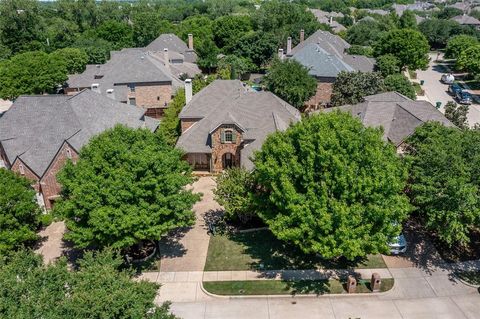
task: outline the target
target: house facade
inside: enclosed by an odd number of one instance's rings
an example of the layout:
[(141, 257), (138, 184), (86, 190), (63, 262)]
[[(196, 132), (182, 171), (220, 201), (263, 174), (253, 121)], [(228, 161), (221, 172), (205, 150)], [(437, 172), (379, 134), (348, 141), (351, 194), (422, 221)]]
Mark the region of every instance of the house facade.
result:
[(321, 106), (329, 106), (331, 99), (333, 85), (339, 73), (343, 71), (350, 72), (356, 71), (367, 72), (373, 71), (375, 66), (375, 60), (365, 56), (348, 54), (347, 51), (350, 46), (345, 40), (338, 36), (326, 31), (319, 30), (305, 40), (300, 42), (296, 47), (292, 48), (290, 38), (288, 39), (286, 57), (297, 61), (309, 69), (309, 74), (317, 79), (317, 88), (316, 93), (306, 104), (307, 108), (311, 108), (315, 109)]
[(253, 168), (251, 157), (254, 151), (259, 149), (268, 135), (276, 131), (283, 131), (292, 123), (301, 120), (300, 113), (296, 109), (270, 92), (257, 92), (237, 80), (216, 80), (190, 99), (191, 93), (191, 82), (186, 81), (186, 89), (187, 103), (179, 115), (182, 133), (176, 146), (186, 152), (185, 159), (197, 170), (206, 171), (216, 173), (228, 168), (235, 167)]
[(21, 96), (17, 98), (13, 105), (0, 119), (0, 166), (13, 171), (31, 180), (33, 187), (36, 191), (39, 204), (48, 210), (52, 208), (60, 193), (61, 187), (56, 178), (57, 174), (68, 160), (76, 162), (80, 150), (92, 137), (117, 124), (122, 124), (134, 128), (144, 127), (154, 131), (158, 126), (158, 121), (145, 116), (145, 112), (138, 108), (120, 103), (89, 90), (85, 90), (74, 96), (58, 95), (34, 96)]
[(87, 65), (86, 70), (81, 74), (70, 75), (67, 84), (65, 91), (67, 95), (73, 95), (85, 89), (89, 89), (120, 102), (144, 108), (149, 116), (156, 118), (160, 118), (178, 88), (183, 87), (183, 79), (201, 73), (195, 62), (197, 57), (193, 47), (193, 36), (189, 35), (190, 48), (183, 41), (173, 34), (162, 34), (145, 48), (129, 48), (111, 52), (111, 59), (102, 65)]

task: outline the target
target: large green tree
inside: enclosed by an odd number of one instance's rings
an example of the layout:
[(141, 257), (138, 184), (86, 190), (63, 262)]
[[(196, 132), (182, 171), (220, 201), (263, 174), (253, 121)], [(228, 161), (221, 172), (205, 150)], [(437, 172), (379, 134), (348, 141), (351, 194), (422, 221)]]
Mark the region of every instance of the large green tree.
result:
[(409, 148), (407, 154), (407, 158), (410, 165), (409, 192), (412, 202), (427, 228), (448, 245), (464, 244), (469, 242), (469, 232), (480, 225), (480, 181), (479, 177), (480, 153), (480, 132), (475, 130), (458, 130), (457, 128), (447, 127), (435, 122), (429, 122), (418, 128), (412, 137), (408, 139)]
[(28, 319), (43, 318), (47, 319), (66, 318), (144, 319), (173, 319), (178, 318), (169, 313), (169, 307), (167, 303), (160, 306), (155, 305), (154, 301), (159, 285), (150, 282), (133, 280), (133, 272), (121, 269), (122, 260), (109, 251), (94, 254), (88, 251), (79, 262), (79, 268), (75, 270), (70, 270), (64, 258), (51, 265), (44, 265), (40, 256), (28, 251), (23, 250), (4, 258), (0, 258), (0, 317), (5, 318), (17, 318)]
[(64, 48), (54, 51), (51, 55), (52, 58), (58, 61), (63, 61), (66, 67), (68, 74), (80, 73), (84, 71), (87, 63), (88, 63), (88, 56), (86, 52), (82, 49), (76, 48)]
[(317, 83), (316, 79), (309, 75), (309, 70), (294, 59), (289, 59), (284, 62), (277, 60), (272, 66), (264, 78), (264, 82), (267, 88), (275, 94), (297, 108), (302, 108), (305, 102), (311, 98), (316, 93)]
[(469, 48), (461, 52), (457, 60), (456, 65), (458, 69), (467, 71), (468, 72), (475, 76), (480, 75), (480, 44), (470, 47)]
[(380, 56), (386, 54), (392, 54), (399, 59), (401, 67), (407, 67), (414, 70), (419, 69), (425, 69), (428, 65), (429, 60), (428, 55), (430, 47), (426, 38), (419, 31), (408, 29), (401, 29), (397, 30), (393, 30), (383, 34), (375, 44), (374, 49), (376, 56)]
[(389, 75), (400, 73), (400, 61), (392, 54), (384, 54), (386, 55), (379, 56), (376, 60), (376, 67), (379, 72), (385, 77)]
[(161, 19), (160, 14), (153, 12), (139, 12), (133, 16), (133, 42), (136, 47), (145, 47), (159, 36), (160, 34), (173, 32), (174, 27), (169, 21)]
[(213, 24), (212, 28), (213, 30), (214, 40), (218, 47), (222, 48), (226, 46), (233, 46), (237, 39), (246, 33), (253, 30), (253, 25), (252, 20), (250, 16), (232, 16), (228, 15), (226, 16), (222, 16), (216, 19)]
[(461, 104), (459, 105), (452, 101), (450, 101), (446, 103), (445, 108), (445, 117), (458, 127), (462, 129), (468, 129), (469, 127), (467, 116), (469, 111), (469, 107), (470, 106)]
[(36, 230), (39, 224), (38, 218), (41, 213), (36, 201), (35, 192), (31, 186), (31, 182), (24, 178), (17, 175), (11, 171), (0, 168), (0, 256), (4, 254), (8, 251), (18, 247), (25, 243), (31, 242), (37, 239)]
[(56, 88), (62, 85), (67, 79), (67, 66), (63, 59), (56, 59), (54, 55), (50, 55), (46, 53), (37, 51), (18, 54), (9, 59), (0, 62), (0, 98), (7, 99), (14, 99), (23, 94), (40, 94), (54, 92)]
[(259, 68), (263, 67), (266, 63), (270, 61), (273, 55), (277, 49), (277, 42), (272, 34), (261, 32), (252, 32), (247, 33), (240, 38), (238, 40), (232, 48), (230, 48), (230, 53), (249, 59)]
[(401, 160), (396, 154), (394, 146), (383, 141), (381, 129), (365, 128), (359, 120), (346, 113), (332, 112), (310, 117), (282, 132), (278, 132), (268, 137), (260, 151), (254, 155), (255, 171), (255, 179), (258, 184), (256, 193), (259, 213), (276, 237), (298, 246), (306, 253), (316, 253), (326, 258), (333, 258), (343, 256), (350, 260), (370, 253), (387, 252), (389, 243), (400, 231), (400, 225), (406, 218), (410, 209), (407, 197), (402, 193), (404, 188), (407, 175)]
[(434, 48), (442, 48), (446, 45), (449, 38), (453, 35), (457, 34), (461, 32), (461, 27), (458, 22), (452, 20), (432, 19), (426, 19), (419, 24), (418, 28), (427, 39), (430, 45)]
[(383, 92), (386, 90), (382, 76), (376, 72), (349, 72), (341, 71), (338, 75), (336, 80), (333, 85), (331, 103), (334, 106), (338, 106), (348, 104), (355, 104), (363, 101), (363, 97)]
[(416, 93), (414, 88), (412, 84), (408, 78), (402, 74), (392, 74), (387, 76), (384, 80), (385, 87), (387, 91), (395, 91), (404, 95), (413, 100), (416, 98)]
[(453, 37), (448, 40), (447, 45), (445, 49), (445, 57), (455, 59), (460, 56), (462, 52), (476, 45), (480, 44), (479, 40), (476, 37), (468, 35), (458, 35)]
[(184, 188), (192, 182), (191, 167), (181, 159), (182, 153), (167, 144), (161, 137), (145, 129), (131, 129), (119, 125), (93, 138), (81, 151), (78, 162), (74, 166), (70, 161), (59, 174), (58, 179), (62, 186), (62, 200), (55, 207), (56, 212), (66, 217), (68, 230), (65, 237), (81, 248), (92, 246), (98, 247), (111, 246), (115, 248), (127, 248), (146, 240), (159, 240), (161, 236), (175, 228), (191, 225), (193, 221), (192, 205), (199, 197)]

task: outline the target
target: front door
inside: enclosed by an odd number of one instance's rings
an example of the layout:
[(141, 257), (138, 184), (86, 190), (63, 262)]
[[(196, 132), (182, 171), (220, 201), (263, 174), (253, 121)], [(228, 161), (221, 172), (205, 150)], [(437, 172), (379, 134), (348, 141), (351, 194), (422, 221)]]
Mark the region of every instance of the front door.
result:
[(223, 169), (232, 168), (234, 165), (234, 155), (230, 153), (227, 153), (223, 155)]

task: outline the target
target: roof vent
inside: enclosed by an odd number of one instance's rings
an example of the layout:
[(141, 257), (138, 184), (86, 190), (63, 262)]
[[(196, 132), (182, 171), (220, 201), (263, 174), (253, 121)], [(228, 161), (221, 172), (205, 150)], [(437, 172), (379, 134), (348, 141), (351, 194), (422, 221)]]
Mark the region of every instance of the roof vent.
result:
[(113, 94), (114, 90), (115, 89), (107, 89), (106, 92), (108, 94)]

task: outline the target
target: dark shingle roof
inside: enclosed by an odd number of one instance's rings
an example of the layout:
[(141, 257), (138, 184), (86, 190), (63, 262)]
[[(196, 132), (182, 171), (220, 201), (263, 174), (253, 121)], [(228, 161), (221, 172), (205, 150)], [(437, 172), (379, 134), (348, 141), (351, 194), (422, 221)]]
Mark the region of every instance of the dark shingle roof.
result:
[(465, 25), (480, 25), (480, 20), (477, 19), (471, 16), (464, 14), (462, 15), (456, 16), (450, 19), (457, 22), (460, 24)]
[(190, 102), (186, 105), (180, 114), (180, 119), (194, 118), (201, 119), (181, 135), (177, 143), (178, 147), (189, 153), (211, 153), (211, 146), (209, 136), (212, 129), (222, 124), (236, 124), (244, 131), (242, 139), (250, 141), (249, 145), (243, 148), (241, 152), (241, 164), (248, 169), (253, 168), (253, 164), (249, 159), (253, 152), (261, 146), (267, 135), (277, 130), (285, 130), (291, 122), (300, 121), (300, 113), (293, 107), (270, 92), (257, 92), (250, 89), (237, 80), (216, 80), (194, 96)]
[(90, 138), (117, 124), (123, 124), (133, 128), (145, 127), (153, 131), (158, 127), (158, 121), (144, 116), (144, 110), (126, 104), (120, 103), (89, 90), (85, 90), (72, 97), (62, 95), (30, 96), (20, 96), (0, 120), (0, 141), (11, 164), (18, 157), (36, 174), (40, 177), (44, 174), (54, 157), (64, 142), (68, 141), (70, 145), (78, 151), (88, 142)]
[(428, 102), (424, 101), (414, 101), (396, 92), (389, 92), (365, 97), (365, 102), (354, 105), (348, 105), (321, 110), (320, 112), (329, 112), (337, 110), (348, 112), (360, 119), (365, 126), (378, 127), (383, 127), (384, 131), (384, 139), (389, 141), (397, 146), (404, 142), (407, 137), (414, 133), (415, 128), (428, 121), (437, 121), (447, 126), (454, 126), (444, 115)]
[(188, 46), (177, 36), (174, 34), (170, 33), (168, 34), (163, 34), (158, 37), (148, 45), (145, 49), (148, 51), (156, 51), (163, 52), (166, 47), (170, 51), (174, 51), (183, 54), (188, 50)]
[(310, 69), (310, 75), (318, 77), (336, 77), (340, 71), (345, 71), (350, 72), (355, 71), (370, 72), (374, 70), (375, 60), (364, 56), (347, 54), (346, 51), (350, 46), (347, 42), (338, 36), (325, 31), (319, 30), (294, 48), (289, 56), (296, 60), (303, 65)]

